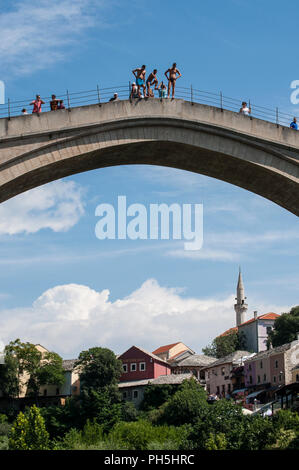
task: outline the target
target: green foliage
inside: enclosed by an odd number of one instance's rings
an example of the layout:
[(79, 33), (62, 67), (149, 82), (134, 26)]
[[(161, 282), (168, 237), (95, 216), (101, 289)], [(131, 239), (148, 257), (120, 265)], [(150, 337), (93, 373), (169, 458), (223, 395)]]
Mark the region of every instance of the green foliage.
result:
[(299, 331), (299, 305), (291, 309), (289, 313), (284, 313), (279, 316), (274, 323), (274, 329), (270, 332), (269, 336), (268, 343), (272, 342), (273, 348), (293, 341), (297, 339), (297, 334)]
[(227, 446), (227, 442), (226, 439), (225, 434), (221, 433), (219, 433), (215, 435), (211, 433), (210, 433), (209, 437), (206, 441), (204, 445), (205, 450), (226, 450)]
[(160, 421), (160, 422), (172, 425), (180, 425), (194, 422), (209, 405), (207, 403), (207, 396), (205, 391), (202, 386), (193, 379), (189, 380), (184, 380), (178, 390), (168, 401), (165, 405)]
[(212, 356), (218, 358), (220, 358), (232, 353), (233, 352), (239, 350), (246, 350), (246, 342), (244, 334), (235, 332), (225, 336), (220, 336), (215, 338), (212, 343), (205, 348), (202, 349), (202, 352), (206, 355)]
[[(207, 449), (206, 445), (212, 446), (217, 444), (214, 437), (222, 433), (226, 438), (226, 450), (260, 450), (275, 442), (276, 436), (276, 432), (270, 419), (262, 416), (253, 416), (243, 415), (241, 406), (233, 404), (233, 402), (222, 399), (206, 409), (197, 420), (194, 425), (190, 436), (195, 448), (202, 450)], [(211, 432), (213, 435), (213, 440), (211, 437)]]
[[(277, 440), (274, 445), (270, 446), (269, 449), (273, 449), (284, 450), (292, 447), (292, 443), (295, 441), (296, 437), (296, 433), (294, 430), (288, 429), (281, 429)], [(294, 449), (296, 449), (295, 446)], [(298, 451), (298, 446), (297, 449)]]
[(9, 440), (8, 436), (0, 436), (0, 450), (9, 450)]
[(281, 429), (288, 429), (286, 430), (292, 429), (296, 431), (299, 435), (299, 414), (295, 412), (293, 412), (289, 410), (280, 410), (274, 415), (273, 419), (273, 423), (276, 429), (280, 430)]
[(115, 396), (110, 393), (110, 389), (105, 388), (98, 391), (91, 389), (88, 391), (84, 390), (80, 397), (80, 414), (81, 422), (85, 423), (88, 419), (95, 420), (100, 424), (104, 426), (104, 432), (108, 432), (115, 423), (121, 419), (122, 408), (122, 404), (115, 402)]
[(156, 409), (160, 407), (164, 403), (177, 391), (177, 385), (171, 385), (167, 384), (163, 385), (152, 385), (150, 384), (145, 387), (144, 392), (144, 397), (142, 402), (140, 406), (140, 410), (148, 411), (152, 409)]
[(46, 429), (43, 417), (41, 415), (39, 410), (36, 406), (32, 406), (27, 414), (20, 412), (16, 420), (11, 429), (9, 440), (9, 450), (44, 450), (49, 449), (49, 435)]
[(110, 349), (98, 347), (94, 347), (80, 353), (77, 363), (77, 367), (80, 372), (81, 390), (99, 390), (108, 386), (117, 388), (118, 381), (122, 373), (122, 362), (116, 358), (115, 354)]
[(0, 376), (1, 388), (5, 396), (14, 397), (18, 396), (20, 387), (20, 378), (24, 373), (28, 374), (28, 379), (25, 384), (32, 395), (38, 397), (41, 385), (59, 385), (63, 384), (65, 379), (64, 375), (64, 371), (62, 367), (62, 359), (58, 354), (51, 352), (46, 353), (43, 358), (42, 352), (38, 351), (34, 344), (28, 343), (22, 343), (18, 338), (8, 344), (5, 348), (5, 364)]
[(4, 397), (8, 397), (13, 398), (18, 396), (19, 392), (18, 364), (17, 358), (13, 356), (10, 352), (6, 350), (5, 353), (4, 364), (0, 368), (0, 389)]
[(188, 433), (188, 428), (184, 427), (162, 426), (153, 426), (148, 421), (142, 420), (138, 420), (140, 421), (128, 423), (122, 422), (116, 424), (110, 434), (109, 438), (131, 450), (150, 450), (159, 448), (169, 450), (182, 448), (182, 447), (187, 439)]
[(136, 421), (138, 417), (138, 413), (136, 408), (132, 402), (131, 402), (126, 401), (122, 403), (121, 408), (121, 421), (131, 422), (132, 421)]

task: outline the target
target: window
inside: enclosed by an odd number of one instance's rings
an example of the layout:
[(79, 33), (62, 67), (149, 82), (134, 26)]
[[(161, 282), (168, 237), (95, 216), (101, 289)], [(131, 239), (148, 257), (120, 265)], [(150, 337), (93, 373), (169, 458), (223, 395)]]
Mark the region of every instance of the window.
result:
[(138, 390), (134, 390), (133, 393), (133, 397), (134, 399), (138, 398)]
[(123, 372), (126, 373), (128, 372), (128, 368), (127, 364), (123, 364), (122, 368), (123, 366)]
[(222, 367), (221, 370), (221, 374), (224, 375), (225, 375), (225, 367)]
[(296, 374), (296, 382), (299, 382), (299, 374)]
[(281, 383), (282, 379), (282, 374), (279, 374), (279, 380)]
[(141, 371), (145, 371), (146, 369), (146, 363), (144, 362), (140, 362), (139, 365), (139, 370)]
[(258, 375), (257, 379), (258, 377), (258, 383), (260, 383), (261, 382), (260, 377), (260, 375)]
[(59, 388), (56, 388), (56, 395), (59, 395), (60, 393), (60, 392)]
[(273, 377), (273, 382), (276, 383), (276, 376)]
[(220, 389), (218, 385), (217, 388), (217, 394), (220, 394)]
[(248, 370), (251, 371), (252, 369), (251, 364), (249, 364)]
[(231, 384), (228, 384), (228, 391), (230, 394), (231, 390)]
[(263, 361), (260, 361), (260, 367), (262, 370), (263, 366)]
[(47, 396), (47, 389), (44, 389), (43, 394), (45, 396)]
[(222, 385), (222, 392), (225, 392), (225, 385)]
[(249, 383), (252, 384), (252, 375), (250, 375), (249, 378)]
[(276, 360), (275, 363), (275, 368), (278, 368), (278, 360)]
[(267, 378), (265, 373), (263, 378), (264, 382), (266, 382)]
[(126, 399), (127, 397), (127, 393), (125, 390), (123, 393), (123, 399)]
[(266, 329), (267, 335), (269, 335), (272, 330), (272, 327), (271, 326), (267, 326)]
[(137, 370), (137, 366), (136, 363), (131, 363), (130, 369), (132, 373), (132, 371), (135, 371)]

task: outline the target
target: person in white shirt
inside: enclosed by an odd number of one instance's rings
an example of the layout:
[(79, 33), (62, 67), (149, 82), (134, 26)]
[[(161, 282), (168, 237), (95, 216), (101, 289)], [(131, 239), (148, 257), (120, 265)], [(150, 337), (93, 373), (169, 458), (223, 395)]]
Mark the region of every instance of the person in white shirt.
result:
[(251, 114), (251, 107), (248, 107), (246, 102), (242, 102), (242, 107), (241, 107), (239, 112), (244, 115), (248, 115)]

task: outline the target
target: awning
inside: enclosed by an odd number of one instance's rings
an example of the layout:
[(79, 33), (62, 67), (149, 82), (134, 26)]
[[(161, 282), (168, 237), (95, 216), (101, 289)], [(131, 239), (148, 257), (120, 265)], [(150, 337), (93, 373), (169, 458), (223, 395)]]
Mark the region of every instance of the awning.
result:
[(247, 395), (246, 400), (247, 402), (247, 399), (255, 397), (264, 392), (268, 390), (267, 389), (263, 389), (263, 390), (256, 391), (248, 395)]
[(231, 394), (231, 395), (240, 393), (244, 393), (247, 389), (248, 388), (244, 388), (242, 389), (234, 390)]

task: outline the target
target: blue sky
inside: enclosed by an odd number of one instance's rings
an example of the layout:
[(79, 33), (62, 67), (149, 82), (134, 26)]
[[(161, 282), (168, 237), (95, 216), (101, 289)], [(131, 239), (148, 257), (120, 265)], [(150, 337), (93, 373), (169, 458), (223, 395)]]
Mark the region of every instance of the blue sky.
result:
[[(68, 357), (75, 356), (83, 349), (96, 345), (108, 346), (119, 354), (134, 343), (152, 351), (160, 345), (181, 340), (198, 352), (218, 334), (235, 324), (233, 307), (239, 264), (242, 269), (249, 309), (248, 319), (255, 309), (261, 314), (270, 311), (281, 312), (299, 303), (298, 246), (299, 230), (297, 217), (263, 198), (218, 180), (174, 169), (145, 166), (123, 166), (82, 173), (25, 193), (0, 205), (0, 340), (4, 343), (17, 337), (43, 345)], [(6, 96), (12, 99), (30, 99), (37, 93), (43, 95), (92, 89), (98, 84), (103, 87), (126, 84), (132, 79), (131, 70), (144, 63), (150, 68), (157, 68), (160, 76), (175, 60), (183, 76), (180, 84), (214, 92), (221, 90), (228, 96), (272, 107), (278, 106), (295, 115), (298, 110), (290, 102), (290, 82), (299, 78), (295, 51), (290, 45), (297, 26), (296, 7), (285, 8), (281, 2), (233, 0), (209, 2), (198, 1), (172, 2), (69, 0), (24, 1), (0, 2), (0, 48), (1, 78), (6, 84)], [(98, 240), (95, 236), (95, 207), (102, 202), (116, 204), (117, 195), (127, 195), (128, 203), (202, 203), (204, 208), (204, 247), (198, 253), (185, 252), (181, 241)]]

